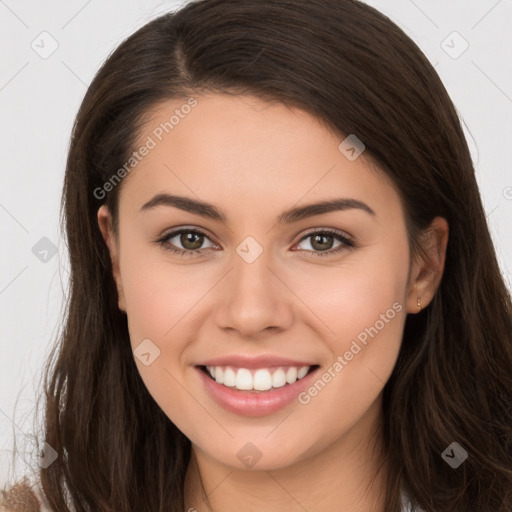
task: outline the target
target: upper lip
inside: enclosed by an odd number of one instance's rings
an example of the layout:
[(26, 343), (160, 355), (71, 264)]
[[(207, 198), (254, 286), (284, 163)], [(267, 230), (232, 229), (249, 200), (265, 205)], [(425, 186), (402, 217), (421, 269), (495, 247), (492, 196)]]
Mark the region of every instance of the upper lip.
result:
[(292, 366), (296, 367), (313, 366), (314, 363), (272, 355), (251, 356), (243, 355), (232, 355), (213, 358), (200, 363), (196, 366), (230, 366), (240, 368), (261, 368), (277, 366)]

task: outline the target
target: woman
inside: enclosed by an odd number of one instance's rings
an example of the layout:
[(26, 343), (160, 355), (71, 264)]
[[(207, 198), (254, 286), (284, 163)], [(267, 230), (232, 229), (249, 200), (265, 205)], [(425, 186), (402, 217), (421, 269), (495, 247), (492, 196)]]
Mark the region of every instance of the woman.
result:
[(74, 127), (64, 183), (63, 208), (71, 262), (71, 291), (57, 359), (47, 367), (45, 440), (59, 456), (40, 473), (39, 497), (51, 511), (347, 510), (393, 512), (402, 510), (504, 512), (512, 509), (512, 304), (495, 257), (470, 155), (456, 111), (435, 71), (414, 43), (383, 14), (356, 0), (202, 0), (150, 22), (130, 37), (108, 58), (87, 91)]

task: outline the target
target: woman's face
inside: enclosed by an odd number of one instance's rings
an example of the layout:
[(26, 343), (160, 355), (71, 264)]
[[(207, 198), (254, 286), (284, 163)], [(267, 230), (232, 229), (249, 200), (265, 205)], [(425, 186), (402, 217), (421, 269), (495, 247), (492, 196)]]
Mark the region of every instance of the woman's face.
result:
[[(110, 245), (121, 308), (126, 311), (134, 357), (145, 386), (165, 413), (205, 456), (232, 467), (274, 469), (311, 457), (358, 432), (367, 433), (379, 416), (381, 392), (391, 374), (399, 352), (406, 313), (416, 311), (416, 292), (408, 286), (410, 262), (404, 215), (399, 197), (388, 178), (370, 168), (361, 146), (338, 138), (304, 111), (269, 104), (252, 97), (214, 94), (196, 97), (195, 101), (171, 101), (155, 110), (139, 140), (136, 165), (125, 180), (119, 196), (119, 236)], [(339, 201), (338, 207), (320, 207), (313, 204)], [(98, 215), (102, 226), (108, 213), (103, 206)]]

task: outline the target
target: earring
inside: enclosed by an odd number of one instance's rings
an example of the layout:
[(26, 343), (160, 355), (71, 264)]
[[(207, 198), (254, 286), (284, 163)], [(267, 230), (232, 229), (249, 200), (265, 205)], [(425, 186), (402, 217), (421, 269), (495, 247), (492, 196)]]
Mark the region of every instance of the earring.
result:
[(421, 309), (421, 299), (419, 298), (417, 299), (418, 313)]

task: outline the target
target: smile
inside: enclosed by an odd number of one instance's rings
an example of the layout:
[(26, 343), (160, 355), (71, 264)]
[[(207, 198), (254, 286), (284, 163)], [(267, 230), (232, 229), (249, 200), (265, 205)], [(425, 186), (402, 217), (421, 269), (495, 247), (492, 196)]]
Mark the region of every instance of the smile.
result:
[(215, 402), (227, 411), (241, 416), (260, 417), (277, 412), (297, 400), (298, 395), (312, 383), (316, 377), (320, 366), (316, 365), (300, 366), (287, 366), (283, 365), (272, 367), (248, 368), (231, 366), (201, 365), (195, 367), (207, 395)]
[(216, 382), (227, 387), (248, 391), (265, 391), (281, 387), (292, 384), (305, 377), (312, 367), (308, 366), (297, 367), (293, 366), (286, 367), (264, 368), (255, 369), (239, 368), (228, 366), (224, 367), (220, 366), (206, 366), (205, 368)]

